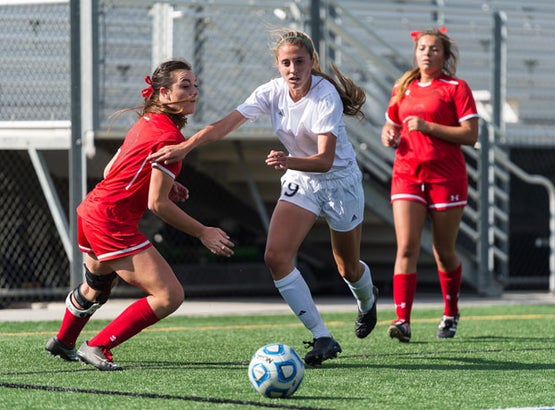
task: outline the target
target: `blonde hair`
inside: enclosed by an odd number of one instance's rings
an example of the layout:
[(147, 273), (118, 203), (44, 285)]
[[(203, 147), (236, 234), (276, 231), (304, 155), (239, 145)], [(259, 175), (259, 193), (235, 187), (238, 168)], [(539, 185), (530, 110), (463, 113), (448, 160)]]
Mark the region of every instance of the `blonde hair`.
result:
[(366, 94), (364, 89), (356, 85), (351, 79), (346, 76), (333, 64), (330, 65), (337, 80), (321, 71), (319, 56), (315, 48), (313, 41), (306, 33), (286, 28), (283, 29), (279, 28), (271, 31), (276, 38), (274, 45), (271, 49), (277, 61), (278, 50), (285, 44), (295, 45), (306, 49), (311, 57), (312, 63), (312, 74), (322, 77), (331, 82), (338, 92), (343, 103), (343, 112), (345, 115), (354, 116), (358, 118), (364, 118), (364, 114), (361, 109), (366, 99)]
[[(414, 38), (414, 42), (413, 57), (415, 53), (418, 45), (419, 38), (427, 35), (434, 36), (440, 39), (444, 52), (444, 64), (442, 68), (442, 72), (453, 77), (456, 75), (456, 71), (458, 58), (458, 49), (456, 45), (444, 32), (439, 29), (431, 29), (418, 33)], [(393, 101), (399, 101), (403, 96), (410, 83), (421, 76), (420, 69), (416, 67), (402, 74), (396, 84), (396, 93)]]

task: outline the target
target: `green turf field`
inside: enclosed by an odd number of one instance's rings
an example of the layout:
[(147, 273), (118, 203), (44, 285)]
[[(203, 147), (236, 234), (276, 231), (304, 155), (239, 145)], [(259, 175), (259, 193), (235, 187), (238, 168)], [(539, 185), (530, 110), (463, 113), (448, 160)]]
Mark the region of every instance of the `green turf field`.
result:
[[(249, 359), (258, 347), (276, 341), (291, 345), (304, 357), (305, 351), (302, 341), (311, 337), (293, 315), (196, 317), (169, 317), (113, 350), (115, 362), (126, 368), (120, 372), (102, 372), (79, 363), (67, 363), (44, 352), (44, 344), (57, 330), (59, 322), (0, 322), (0, 409), (255, 409), (259, 408), (302, 409), (491, 409), (520, 407), (555, 408), (555, 306), (496, 306), (467, 308), (462, 311), (457, 337), (450, 340), (436, 340), (435, 334), (440, 312), (436, 310), (414, 310), (411, 343), (402, 344), (387, 337), (386, 328), (393, 315), (393, 310), (379, 310), (379, 323), (368, 339), (358, 340), (353, 333), (354, 312), (321, 315), (344, 350), (337, 359), (324, 362), (320, 368), (306, 368), (304, 381), (295, 395), (288, 399), (265, 399), (253, 390), (248, 381), (247, 370)], [(79, 343), (100, 329), (107, 321), (93, 320), (87, 325)]]

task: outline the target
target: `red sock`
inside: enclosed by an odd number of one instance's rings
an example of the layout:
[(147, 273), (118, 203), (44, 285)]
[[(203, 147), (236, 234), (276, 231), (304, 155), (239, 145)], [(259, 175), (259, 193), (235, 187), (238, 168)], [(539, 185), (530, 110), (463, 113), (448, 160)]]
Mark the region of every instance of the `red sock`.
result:
[(91, 346), (102, 346), (107, 349), (111, 349), (116, 346), (124, 342), (138, 333), (147, 327), (159, 321), (159, 319), (155, 314), (149, 304), (146, 297), (135, 302), (128, 307), (116, 318), (111, 322), (94, 337), (87, 342)]
[(417, 281), (417, 272), (409, 273), (395, 274), (393, 277), (393, 296), (396, 310), (397, 320), (399, 321), (403, 320), (410, 324), (410, 318), (413, 302), (415, 297)]
[(462, 271), (462, 263), (458, 268), (451, 272), (438, 271), (440, 284), (444, 302), (444, 315), (454, 317), (458, 312), (458, 303), (461, 285)]
[(78, 317), (74, 315), (66, 307), (62, 323), (58, 332), (57, 337), (60, 342), (65, 346), (69, 348), (74, 348), (76, 341), (82, 330), (90, 318), (90, 316), (82, 317)]

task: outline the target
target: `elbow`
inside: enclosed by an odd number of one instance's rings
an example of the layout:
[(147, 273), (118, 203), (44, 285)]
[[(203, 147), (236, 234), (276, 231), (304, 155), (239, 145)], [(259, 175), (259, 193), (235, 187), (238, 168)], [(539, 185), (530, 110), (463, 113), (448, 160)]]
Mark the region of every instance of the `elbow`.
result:
[(466, 145), (473, 146), (478, 142), (478, 138), (479, 136), (477, 130), (476, 132), (472, 132), (468, 137), (466, 143)]
[(163, 207), (163, 203), (157, 199), (151, 199), (149, 198), (147, 206), (150, 211), (157, 215), (160, 215), (162, 207)]
[(318, 165), (317, 168), (318, 169), (313, 170), (316, 172), (325, 173), (331, 170), (331, 169), (333, 165), (333, 161), (325, 161)]
[(148, 204), (148, 210), (156, 214), (158, 209), (157, 204), (154, 202), (149, 201)]
[(464, 138), (462, 143), (465, 145), (474, 146), (478, 142), (479, 134), (479, 123), (477, 117), (469, 121), (466, 121), (463, 123), (465, 127)]

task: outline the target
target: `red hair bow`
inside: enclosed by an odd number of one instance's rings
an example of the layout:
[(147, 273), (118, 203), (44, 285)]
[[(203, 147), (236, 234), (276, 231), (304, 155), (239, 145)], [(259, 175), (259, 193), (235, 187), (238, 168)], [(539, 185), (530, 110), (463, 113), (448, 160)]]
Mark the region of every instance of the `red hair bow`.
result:
[[(411, 38), (412, 37), (415, 42), (422, 33), (422, 31), (413, 31), (411, 32), (410, 33)], [(444, 34), (447, 33), (447, 29), (446, 27), (442, 27), (438, 29), (440, 30), (439, 31)]]
[(146, 75), (144, 79), (145, 81), (149, 86), (143, 89), (142, 92), (142, 96), (146, 99), (150, 98), (153, 92), (152, 81), (150, 77), (151, 76)]

